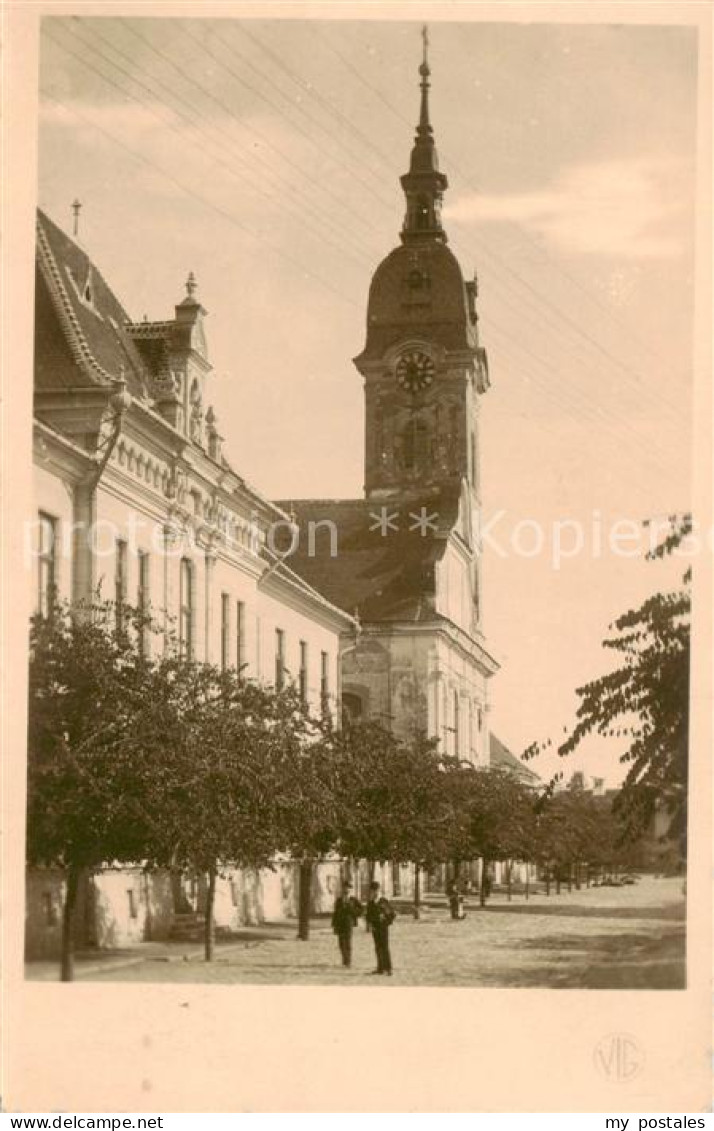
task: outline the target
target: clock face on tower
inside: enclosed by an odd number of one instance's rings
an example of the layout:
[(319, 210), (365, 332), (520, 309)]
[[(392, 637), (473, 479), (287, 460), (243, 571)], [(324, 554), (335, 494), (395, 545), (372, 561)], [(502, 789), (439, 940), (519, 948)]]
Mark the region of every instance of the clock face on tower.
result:
[(395, 373), (397, 381), (402, 388), (412, 393), (421, 391), (430, 386), (434, 378), (435, 372), (435, 365), (433, 359), (420, 350), (408, 350), (401, 354), (396, 366)]

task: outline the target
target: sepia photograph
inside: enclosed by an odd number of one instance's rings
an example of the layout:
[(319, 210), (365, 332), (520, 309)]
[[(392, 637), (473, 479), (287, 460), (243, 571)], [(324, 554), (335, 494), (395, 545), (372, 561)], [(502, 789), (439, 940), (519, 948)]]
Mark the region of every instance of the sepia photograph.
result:
[[(711, 762), (706, 742), (692, 742), (692, 640), (698, 574), (713, 534), (696, 502), (696, 278), (700, 29), (688, 20), (516, 20), (407, 13), (259, 12), (141, 11), (141, 7), (44, 12), (38, 20), (37, 154), (32, 345), (32, 440), (21, 526), (27, 682), (23, 982), (37, 1003), (64, 982), (66, 1010), (80, 993), (201, 992), (331, 987), (347, 1012), (367, 988), (376, 1014), (395, 1009), (408, 989), (552, 991), (548, 1001), (628, 1001), (685, 999), (691, 983), (690, 769)], [(614, 1025), (597, 1030), (586, 1052), (595, 1079), (625, 1083), (646, 1078), (650, 1058), (641, 1028)]]

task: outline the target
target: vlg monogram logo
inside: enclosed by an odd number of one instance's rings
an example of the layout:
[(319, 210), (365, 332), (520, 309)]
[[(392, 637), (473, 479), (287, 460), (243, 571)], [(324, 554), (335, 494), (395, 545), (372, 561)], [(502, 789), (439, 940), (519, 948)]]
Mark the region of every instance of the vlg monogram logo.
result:
[(596, 1067), (601, 1074), (610, 1079), (617, 1082), (629, 1082), (639, 1075), (644, 1065), (644, 1055), (636, 1040), (630, 1034), (620, 1033), (615, 1033), (608, 1035), (600, 1040), (594, 1049), (594, 1058)]

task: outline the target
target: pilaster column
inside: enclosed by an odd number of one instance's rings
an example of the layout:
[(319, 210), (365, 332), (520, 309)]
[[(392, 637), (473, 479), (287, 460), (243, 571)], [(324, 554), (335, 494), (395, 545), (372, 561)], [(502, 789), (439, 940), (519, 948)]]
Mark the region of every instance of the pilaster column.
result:
[(73, 604), (79, 601), (92, 602), (96, 586), (95, 524), (96, 518), (96, 491), (94, 485), (80, 483), (75, 486), (72, 499), (73, 505), (73, 524), (71, 578), (71, 592)]

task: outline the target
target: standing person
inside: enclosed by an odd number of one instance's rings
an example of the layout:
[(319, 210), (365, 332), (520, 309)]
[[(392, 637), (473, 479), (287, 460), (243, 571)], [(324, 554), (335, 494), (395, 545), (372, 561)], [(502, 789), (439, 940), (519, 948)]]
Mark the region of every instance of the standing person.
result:
[(370, 895), (366, 915), (367, 924), (372, 934), (374, 942), (377, 962), (377, 967), (372, 974), (381, 974), (392, 975), (392, 965), (389, 944), (389, 929), (395, 918), (396, 914), (388, 900), (383, 896), (379, 896), (380, 888), (379, 883), (375, 881), (370, 884)]
[(359, 918), (363, 913), (363, 908), (360, 902), (352, 893), (352, 886), (351, 881), (345, 880), (342, 893), (335, 901), (332, 918), (332, 928), (337, 937), (343, 966), (350, 967), (352, 955), (352, 938), (353, 930)]
[(465, 918), (464, 907), (464, 903), (459, 882), (457, 879), (452, 879), (447, 886), (447, 895), (449, 903), (451, 918), (455, 920), (460, 920)]

